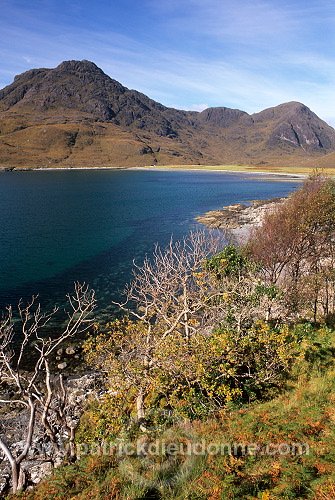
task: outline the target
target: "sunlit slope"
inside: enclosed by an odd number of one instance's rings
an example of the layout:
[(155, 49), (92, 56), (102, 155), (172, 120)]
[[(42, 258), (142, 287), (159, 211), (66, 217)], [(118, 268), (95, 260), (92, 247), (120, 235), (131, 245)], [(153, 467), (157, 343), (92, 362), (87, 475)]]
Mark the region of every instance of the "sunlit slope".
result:
[(130, 90), (108, 76), (93, 63), (86, 61), (66, 61), (54, 69), (35, 69), (17, 76), (13, 83), (0, 91), (0, 167), (24, 167), (143, 166), (152, 164), (217, 165), (226, 163), (261, 164), (269, 163), (286, 166), (332, 165), (335, 148), (335, 130), (315, 115), (309, 108), (298, 102), (285, 103), (252, 115), (240, 110), (223, 107), (210, 108), (201, 112), (185, 111), (169, 108), (134, 90)]

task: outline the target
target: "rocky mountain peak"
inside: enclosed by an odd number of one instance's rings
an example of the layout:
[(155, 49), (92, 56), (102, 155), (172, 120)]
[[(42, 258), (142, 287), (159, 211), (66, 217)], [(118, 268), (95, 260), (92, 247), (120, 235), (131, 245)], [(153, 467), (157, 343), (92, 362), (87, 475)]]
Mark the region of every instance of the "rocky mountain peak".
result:
[(248, 116), (246, 112), (237, 109), (233, 109), (225, 107), (212, 107), (206, 109), (199, 114), (199, 119), (204, 122), (208, 122), (225, 128), (230, 126), (238, 120), (243, 116)]
[(91, 72), (92, 73), (101, 74), (106, 76), (104, 72), (94, 63), (90, 61), (86, 60), (80, 60), (82, 61), (74, 60), (67, 60), (69, 61), (64, 61), (58, 65), (55, 69), (55, 71), (60, 72), (70, 72), (87, 73)]
[(179, 110), (166, 107), (135, 90), (130, 90), (104, 73), (94, 62), (70, 60), (63, 62), (53, 69), (32, 69), (15, 77), (14, 82), (0, 91), (0, 157), (3, 165), (15, 165), (28, 159), (35, 165), (38, 161), (51, 163), (102, 164), (123, 166), (125, 162), (130, 165), (153, 163), (188, 163), (219, 164), (225, 162), (255, 162), (269, 158), (279, 158), (292, 155), (305, 156), (319, 156), (335, 151), (335, 131), (306, 106), (298, 102), (287, 102), (251, 115), (242, 110), (225, 107), (212, 107), (200, 112)]
[(293, 101), (282, 104), (272, 108), (267, 109), (259, 113), (252, 115), (255, 123), (272, 121), (272, 129), (268, 137), (267, 142), (268, 146), (274, 146), (280, 144), (284, 144), (300, 148), (306, 152), (321, 151), (325, 151), (334, 147), (334, 129), (318, 118), (318, 116), (302, 103)]

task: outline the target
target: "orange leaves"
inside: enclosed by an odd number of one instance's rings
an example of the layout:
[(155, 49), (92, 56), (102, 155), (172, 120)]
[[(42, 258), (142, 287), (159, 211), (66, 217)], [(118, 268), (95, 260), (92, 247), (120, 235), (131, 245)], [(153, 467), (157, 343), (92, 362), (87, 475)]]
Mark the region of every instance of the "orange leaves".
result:
[(260, 227), (255, 228), (246, 246), (246, 250), (249, 256), (261, 265), (263, 275), (269, 284), (278, 284), (285, 293), (285, 314), (293, 313), (305, 314), (310, 307), (315, 320), (318, 313), (328, 311), (331, 287), (325, 284), (328, 279), (333, 283), (334, 279), (329, 275), (325, 281), (325, 272), (332, 268), (334, 252), (335, 202), (335, 184), (333, 180), (315, 174), (307, 180), (300, 189), (294, 192), (287, 200), (265, 216)]
[(222, 497), (222, 478), (214, 474), (210, 471), (205, 471), (196, 481), (197, 489), (200, 493), (205, 494), (208, 500), (220, 500)]
[(315, 495), (312, 500), (334, 500), (335, 496), (335, 481), (330, 479), (326, 481), (317, 486)]

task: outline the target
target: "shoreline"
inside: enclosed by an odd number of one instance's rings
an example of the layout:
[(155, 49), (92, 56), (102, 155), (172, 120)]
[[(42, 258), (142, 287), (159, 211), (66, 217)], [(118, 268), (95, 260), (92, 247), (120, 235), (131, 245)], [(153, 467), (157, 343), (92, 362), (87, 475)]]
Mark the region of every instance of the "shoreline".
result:
[(285, 172), (272, 172), (252, 171), (244, 169), (238, 170), (231, 170), (223, 168), (209, 168), (205, 167), (193, 168), (172, 167), (166, 166), (159, 167), (126, 167), (127, 170), (148, 170), (171, 171), (198, 171), (218, 173), (237, 174), (248, 175), (248, 177), (251, 175), (262, 176), (274, 176), (288, 178), (292, 178), (295, 180), (302, 180), (308, 177), (309, 173), (301, 174)]
[(0, 169), (0, 173), (27, 172), (35, 172), (78, 171), (83, 171), (92, 170), (96, 171), (101, 170), (105, 171), (108, 170), (113, 171), (117, 170), (156, 171), (176, 171), (205, 172), (242, 175), (246, 175), (249, 178), (254, 175), (256, 179), (263, 178), (262, 180), (266, 180), (273, 181), (278, 180), (282, 181), (287, 180), (302, 181), (308, 177), (309, 173), (272, 172), (256, 171), (251, 171), (243, 168), (239, 169), (219, 168), (209, 168), (212, 166), (201, 166), (197, 167), (192, 165), (191, 168), (180, 166), (170, 166), (166, 165), (166, 166), (122, 167), (50, 167), (29, 167), (25, 168), (15, 167), (4, 167)]
[(248, 205), (240, 203), (223, 207), (220, 209), (210, 211), (201, 216), (194, 218), (197, 222), (212, 230), (215, 229), (221, 231), (227, 235), (230, 235), (239, 245), (245, 243), (252, 229), (261, 225), (265, 216), (273, 211), (287, 200), (287, 197), (283, 197), (264, 200), (251, 200)]

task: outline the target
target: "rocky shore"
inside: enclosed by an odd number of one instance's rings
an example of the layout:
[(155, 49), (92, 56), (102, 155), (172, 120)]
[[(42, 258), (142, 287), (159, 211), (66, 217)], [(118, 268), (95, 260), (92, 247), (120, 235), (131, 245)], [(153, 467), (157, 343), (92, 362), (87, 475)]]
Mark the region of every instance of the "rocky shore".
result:
[[(69, 436), (66, 431), (59, 429), (57, 436), (57, 442), (55, 446), (46, 438), (45, 430), (39, 421), (35, 424), (32, 442), (27, 456), (21, 463), (20, 481), (30, 490), (46, 476), (52, 473), (54, 469), (62, 464), (67, 454), (67, 443)], [(103, 377), (100, 373), (91, 372), (78, 375), (65, 375), (65, 380), (67, 395), (67, 408), (72, 423), (76, 426), (79, 422), (80, 416), (90, 401), (99, 400), (107, 391)], [(10, 405), (0, 403), (0, 436), (15, 455), (19, 456), (25, 446), (27, 431), (29, 424), (29, 413), (14, 402)], [(5, 498), (11, 486), (11, 475), (10, 464), (0, 450), (0, 499)], [(63, 370), (68, 363), (64, 361), (63, 355), (73, 354), (67, 348), (62, 355), (56, 357), (62, 357), (62, 361), (57, 367)], [(10, 399), (14, 398), (14, 394), (3, 390), (0, 385), (0, 398)]]
[(243, 243), (246, 239), (251, 229), (256, 226), (260, 226), (265, 215), (266, 214), (272, 211), (280, 204), (284, 202), (286, 198), (273, 198), (275, 199), (263, 200), (254, 200), (248, 204), (235, 204), (216, 210), (207, 212), (202, 216), (196, 218), (197, 222), (204, 224), (207, 228), (214, 229), (218, 229), (235, 239), (239, 243)]

